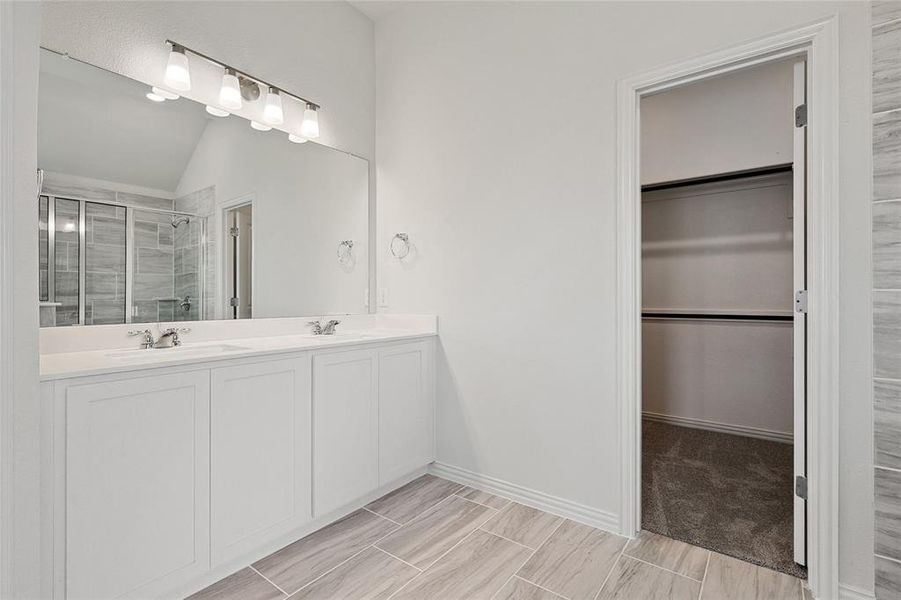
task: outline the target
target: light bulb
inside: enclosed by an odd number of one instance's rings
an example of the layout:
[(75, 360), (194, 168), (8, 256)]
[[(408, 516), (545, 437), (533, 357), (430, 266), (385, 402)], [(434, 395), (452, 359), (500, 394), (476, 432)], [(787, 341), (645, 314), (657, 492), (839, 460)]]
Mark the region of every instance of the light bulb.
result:
[(180, 98), (179, 94), (154, 86), (152, 88), (152, 92), (157, 95), (167, 100), (175, 100)]
[(207, 104), (206, 108), (206, 112), (214, 116), (219, 117), (224, 117), (229, 116), (230, 113), (227, 111)]
[(307, 142), (308, 140), (307, 138), (291, 133), (288, 136), (289, 141), (293, 143), (301, 144)]
[(306, 107), (303, 113), (303, 118), (300, 129), (300, 135), (308, 139), (315, 139), (319, 137), (319, 128), (317, 107), (311, 103), (307, 103)]
[(146, 98), (154, 102), (163, 102), (167, 99), (162, 96), (154, 92), (149, 92), (146, 94)]
[(278, 89), (273, 87), (269, 87), (263, 112), (263, 121), (270, 125), (279, 125), (284, 122), (284, 118), (281, 99)]
[(169, 57), (164, 79), (165, 83), (172, 88), (181, 91), (187, 91), (191, 89), (191, 82), (188, 59), (185, 52), (185, 48), (181, 46), (173, 44)]
[(219, 93), (219, 104), (228, 109), (235, 110), (241, 109), (242, 105), (242, 100), (239, 83), (235, 69), (227, 68), (222, 78), (221, 87)]
[(261, 131), (268, 131), (272, 129), (271, 127), (265, 124), (257, 122), (252, 120), (251, 123), (251, 127), (256, 130)]

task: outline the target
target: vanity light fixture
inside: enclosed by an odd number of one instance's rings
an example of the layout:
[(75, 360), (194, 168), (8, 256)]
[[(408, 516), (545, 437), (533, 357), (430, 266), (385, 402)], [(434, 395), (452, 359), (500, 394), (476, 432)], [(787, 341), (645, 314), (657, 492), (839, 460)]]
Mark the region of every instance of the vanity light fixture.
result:
[(266, 123), (272, 125), (281, 125), (284, 121), (284, 116), (280, 94), (278, 89), (270, 86), (267, 93), (266, 102), (263, 112), (263, 118)]
[(167, 100), (175, 100), (180, 98), (179, 94), (154, 86), (151, 88), (151, 92)]
[(191, 89), (191, 81), (188, 60), (185, 47), (177, 44), (172, 44), (165, 73), (164, 81), (171, 88), (181, 91), (187, 91)]
[(211, 105), (206, 105), (205, 109), (208, 114), (218, 117), (226, 117), (231, 114), (227, 111), (222, 109)]
[(300, 144), (307, 142), (308, 140), (307, 138), (291, 133), (288, 136), (289, 141), (293, 143)]
[(318, 106), (308, 102), (304, 110), (302, 124), (301, 122), (300, 134), (309, 139), (315, 139), (319, 137)]
[[(223, 75), (218, 95), (218, 105), (230, 111), (242, 110), (245, 102), (254, 102), (260, 97), (260, 88), (264, 86), (267, 91), (261, 122), (252, 120), (251, 125), (255, 130), (266, 131), (285, 122), (284, 98), (286, 97), (302, 104), (304, 108), (299, 134), (289, 134), (289, 139), (295, 143), (302, 143), (319, 137), (318, 109), (319, 105), (307, 99), (287, 91), (202, 53), (171, 40), (165, 40), (171, 49), (164, 79), (168, 87), (180, 91), (191, 90), (191, 81), (187, 53), (191, 54), (225, 70)], [(155, 89), (153, 93), (163, 98), (169, 98)], [(220, 111), (220, 107), (212, 107)]]
[(222, 78), (221, 86), (219, 94), (219, 102), (223, 107), (233, 110), (238, 110), (242, 108), (242, 101), (241, 92), (236, 70), (231, 68), (226, 68)]
[(163, 102), (167, 99), (153, 91), (146, 93), (145, 97), (150, 100), (154, 102)]

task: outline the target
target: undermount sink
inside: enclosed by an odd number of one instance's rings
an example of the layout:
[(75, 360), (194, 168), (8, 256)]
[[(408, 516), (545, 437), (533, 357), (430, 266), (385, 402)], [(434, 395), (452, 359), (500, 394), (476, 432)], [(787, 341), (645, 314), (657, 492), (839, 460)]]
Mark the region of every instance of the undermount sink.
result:
[(248, 350), (248, 347), (228, 344), (218, 344), (214, 345), (182, 346), (164, 348), (122, 350), (108, 353), (107, 357), (120, 359), (139, 358), (143, 359), (152, 358), (158, 358), (162, 359), (175, 356), (184, 357), (198, 355), (213, 355), (223, 353)]

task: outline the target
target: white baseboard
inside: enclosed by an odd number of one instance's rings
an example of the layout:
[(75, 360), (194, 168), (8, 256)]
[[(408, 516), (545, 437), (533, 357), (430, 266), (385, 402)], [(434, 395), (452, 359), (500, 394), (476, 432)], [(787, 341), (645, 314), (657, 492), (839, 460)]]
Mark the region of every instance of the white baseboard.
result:
[(443, 463), (436, 462), (431, 465), (429, 470), (432, 474), (491, 493), (511, 499), (522, 504), (603, 530), (621, 535), (620, 519), (618, 515), (591, 507), (502, 480)]
[(839, 583), (839, 600), (875, 600), (876, 597), (873, 591), (866, 590), (853, 586), (843, 584)]
[(793, 443), (793, 434), (789, 432), (782, 432), (752, 427), (722, 423), (700, 419), (668, 415), (651, 412), (642, 412), (642, 418), (648, 420), (686, 427), (756, 438), (785, 443)]

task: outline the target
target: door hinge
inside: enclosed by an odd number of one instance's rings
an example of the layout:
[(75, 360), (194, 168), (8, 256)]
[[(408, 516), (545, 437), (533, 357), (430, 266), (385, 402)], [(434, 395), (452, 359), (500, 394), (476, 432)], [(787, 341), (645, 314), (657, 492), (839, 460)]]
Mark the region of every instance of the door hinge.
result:
[(807, 105), (805, 104), (801, 104), (795, 108), (795, 127), (803, 127), (808, 124)]
[(806, 314), (808, 313), (808, 290), (800, 290), (795, 292), (795, 312)]
[(230, 227), (229, 234), (229, 235), (233, 237), (238, 237), (239, 235), (239, 228), (236, 226)]
[(795, 481), (795, 495), (805, 500), (808, 498), (808, 482), (806, 477), (802, 476), (796, 476)]
[(231, 297), (229, 300), (229, 306), (232, 307), (238, 307), (239, 305), (239, 298), (237, 297)]

